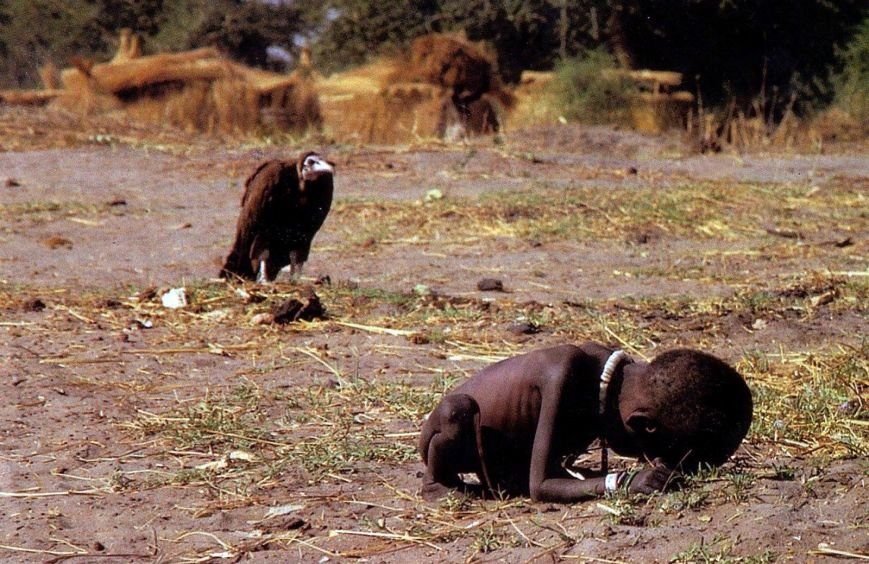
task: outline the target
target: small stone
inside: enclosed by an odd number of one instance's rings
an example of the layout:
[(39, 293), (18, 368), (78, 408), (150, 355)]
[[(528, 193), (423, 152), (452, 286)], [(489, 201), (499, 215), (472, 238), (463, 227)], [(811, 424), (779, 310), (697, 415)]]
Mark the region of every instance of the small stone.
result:
[(138, 293), (136, 297), (137, 301), (142, 302), (149, 301), (157, 296), (158, 291), (156, 287), (150, 287), (145, 289)]
[(409, 338), (410, 342), (414, 344), (427, 344), (431, 341), (427, 335), (420, 333), (413, 333)]
[(508, 331), (517, 335), (527, 335), (539, 333), (540, 328), (537, 324), (527, 321), (516, 321), (507, 327)]
[(765, 320), (758, 318), (752, 324), (752, 329), (757, 330), (762, 330), (766, 328), (768, 324)]
[(847, 416), (851, 416), (856, 415), (859, 411), (861, 407), (861, 402), (857, 399), (850, 399), (850, 400), (843, 402), (837, 406), (837, 411), (841, 414)]
[(307, 522), (303, 519), (297, 516), (291, 515), (284, 515), (269, 520), (262, 525), (263, 531), (268, 533), (279, 532), (285, 532), (289, 530), (301, 529), (307, 527)]
[(835, 297), (835, 293), (832, 291), (828, 291), (816, 296), (811, 298), (810, 302), (813, 307), (819, 307), (830, 303), (834, 301)]
[(251, 323), (255, 325), (266, 325), (270, 324), (274, 322), (274, 315), (270, 313), (265, 312), (254, 315), (251, 320)]
[(41, 312), (46, 308), (46, 304), (38, 297), (34, 297), (26, 300), (23, 302), (22, 307), (25, 311), (34, 312)]
[(116, 309), (122, 307), (123, 303), (119, 300), (114, 298), (108, 298), (104, 300), (102, 305), (107, 309)]
[(477, 286), (478, 290), (483, 291), (494, 291), (503, 292), (504, 290), (503, 282), (499, 279), (491, 278), (483, 278), (477, 282)]
[(427, 296), (432, 295), (432, 291), (430, 287), (424, 284), (416, 284), (413, 291), (416, 295), (423, 296)]
[(435, 188), (427, 191), (424, 200), (426, 202), (430, 202), (440, 200), (444, 198), (444, 195), (441, 190)]

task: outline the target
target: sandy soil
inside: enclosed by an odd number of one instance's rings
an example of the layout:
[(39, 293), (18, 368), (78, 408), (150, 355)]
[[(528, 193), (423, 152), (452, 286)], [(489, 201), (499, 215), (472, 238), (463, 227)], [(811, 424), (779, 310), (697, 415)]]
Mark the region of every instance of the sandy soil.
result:
[[(754, 470), (752, 483), (719, 502), (663, 511), (655, 499), (616, 519), (596, 502), (564, 507), (518, 501), (470, 502), (457, 509), (423, 503), (416, 495), (422, 466), (417, 460), (360, 460), (341, 473), (320, 476), (294, 464), (248, 483), (237, 475), (225, 483), (177, 479), (178, 472), (227, 458), (221, 450), (172, 449), (131, 424), (250, 386), (257, 391), (256, 418), (276, 445), (302, 440), (293, 403), (336, 386), (334, 367), (368, 381), (429, 387), (436, 375), (466, 376), (485, 364), (483, 351), (458, 351), (448, 340), (412, 344), (406, 335), (356, 330), (335, 321), (354, 322), (349, 311), (329, 302), (333, 320), (296, 329), (254, 326), (249, 317), (160, 313), (159, 304), (139, 307), (148, 289), (209, 283), (232, 239), (242, 181), (261, 159), (294, 154), (303, 147), (235, 146), (173, 132), (100, 124), (84, 130), (68, 118), (0, 109), (0, 124), (18, 130), (0, 141), (0, 286), (8, 300), (0, 311), (0, 393), (11, 400), (2, 404), (0, 559), (8, 561), (336, 561), (356, 557), (376, 562), (578, 560), (639, 562), (696, 561), (826, 561), (830, 549), (868, 555), (866, 459), (841, 457), (821, 463), (807, 454), (782, 458), (783, 450), (749, 442), (736, 458)], [(527, 304), (562, 304), (655, 298), (728, 297), (741, 290), (733, 276), (757, 281), (825, 270), (866, 270), (866, 213), (861, 232), (842, 234), (831, 224), (828, 238), (853, 237), (858, 247), (845, 256), (812, 255), (772, 261), (740, 260), (710, 264), (706, 275), (679, 279), (660, 274), (641, 278), (619, 274), (637, 270), (665, 273), (676, 262), (704, 268), (703, 254), (727, 251), (729, 241), (656, 236), (646, 245), (569, 238), (539, 243), (505, 237), (443, 243), (433, 240), (348, 247), (340, 217), (318, 234), (304, 283), (327, 273), (335, 286), (406, 294), (422, 283), (441, 296), (525, 311)], [(419, 201), (435, 187), (448, 198), (478, 199), (494, 193), (572, 187), (666, 189), (696, 180), (824, 187), (834, 182), (869, 187), (869, 159), (866, 154), (695, 155), (677, 138), (657, 138), (603, 128), (561, 126), (509, 133), (497, 145), (490, 138), (467, 144), (391, 148), (315, 145), (338, 164), (337, 201)], [(716, 335), (708, 337), (708, 324), (679, 325), (672, 339), (698, 343), (733, 361), (744, 352), (860, 345), (868, 325), (859, 307), (804, 319), (783, 316), (752, 332), (738, 311), (716, 321)], [(353, 412), (362, 430), (368, 413), (405, 445), (411, 445), (420, 420), (362, 407)], [(565, 340), (557, 326), (533, 336), (501, 336), (505, 350), (519, 352)], [(491, 274), (504, 279), (509, 293), (477, 292), (476, 281)], [(442, 529), (436, 540), (424, 540), (434, 522)], [(227, 309), (247, 312), (240, 298)], [(268, 515), (275, 506), (285, 507), (285, 515)]]

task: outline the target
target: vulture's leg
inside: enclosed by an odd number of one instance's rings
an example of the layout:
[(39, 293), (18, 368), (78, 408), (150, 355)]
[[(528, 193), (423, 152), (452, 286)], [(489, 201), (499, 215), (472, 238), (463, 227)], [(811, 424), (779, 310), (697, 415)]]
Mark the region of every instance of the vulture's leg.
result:
[(295, 264), (291, 264), (290, 271), (290, 276), (293, 281), (296, 281), (300, 279), (302, 274), (303, 268), (303, 263), (299, 263)]
[(270, 276), (271, 252), (269, 248), (267, 239), (259, 235), (257, 235), (251, 245), (250, 253), (252, 265), (256, 265), (253, 269), (255, 270), (257, 283), (261, 284), (265, 284), (274, 278)]
[(260, 260), (258, 269), (257, 274), (256, 282), (260, 284), (268, 284), (269, 280), (267, 274), (267, 266), (265, 260)]
[(291, 251), (290, 256), (290, 274), (291, 280), (296, 281), (301, 277), (303, 268), (303, 262), (299, 260), (299, 254), (295, 251)]

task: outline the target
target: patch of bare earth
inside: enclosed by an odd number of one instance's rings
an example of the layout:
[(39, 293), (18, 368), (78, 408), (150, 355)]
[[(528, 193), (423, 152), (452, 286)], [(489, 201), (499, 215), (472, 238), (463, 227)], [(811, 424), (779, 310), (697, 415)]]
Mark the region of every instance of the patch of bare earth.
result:
[[(814, 561), (867, 555), (867, 309), (867, 155), (693, 155), (677, 140), (578, 126), (545, 127), (456, 145), (431, 143), (408, 147), (351, 147), (302, 142), (232, 144), (114, 121), (86, 122), (66, 115), (0, 108), (0, 377), (2, 446), (0, 450), (0, 558), (10, 561), (314, 561), (364, 558), (373, 561), (521, 561), (570, 559), (617, 562)], [(642, 358), (674, 346), (695, 346), (723, 356), (746, 374), (756, 397), (755, 423), (743, 448), (727, 466), (692, 479), (683, 490), (647, 498), (611, 498), (568, 506), (453, 498), (431, 505), (416, 495), (422, 469), (414, 448), (420, 422), (444, 391), (492, 361), (543, 346), (590, 339), (615, 344)], [(293, 155), (306, 148), (318, 148), (338, 163), (335, 205), (315, 243), (302, 283), (240, 287), (213, 280), (233, 235), (242, 182), (260, 159)], [(313, 287), (326, 309), (326, 319), (282, 325), (258, 324), (257, 315), (305, 292), (322, 273), (332, 282)], [(173, 310), (162, 306), (162, 293), (184, 286), (189, 306)], [(504, 291), (480, 291), (478, 280), (499, 278)]]

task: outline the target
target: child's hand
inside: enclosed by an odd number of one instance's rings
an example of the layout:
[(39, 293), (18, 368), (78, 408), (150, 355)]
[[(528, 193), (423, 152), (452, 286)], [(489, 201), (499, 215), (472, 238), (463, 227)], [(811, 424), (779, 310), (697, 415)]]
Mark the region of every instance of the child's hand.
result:
[(641, 471), (635, 476), (628, 486), (629, 492), (648, 494), (664, 490), (672, 481), (675, 476), (675, 471), (669, 468), (658, 459), (654, 459), (652, 467)]

